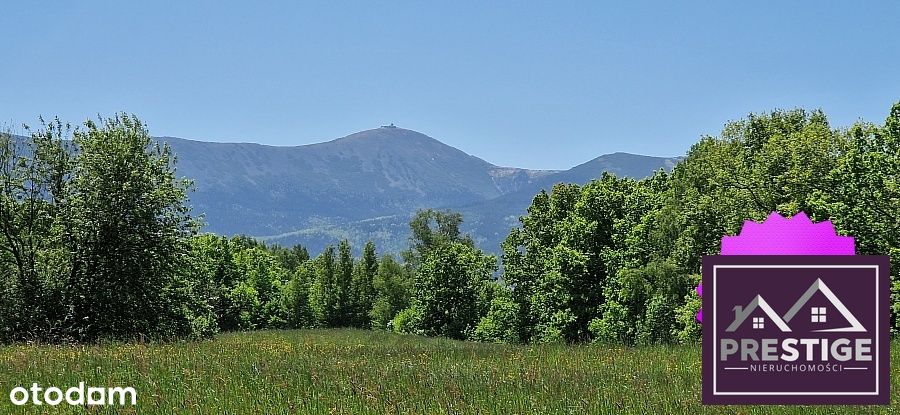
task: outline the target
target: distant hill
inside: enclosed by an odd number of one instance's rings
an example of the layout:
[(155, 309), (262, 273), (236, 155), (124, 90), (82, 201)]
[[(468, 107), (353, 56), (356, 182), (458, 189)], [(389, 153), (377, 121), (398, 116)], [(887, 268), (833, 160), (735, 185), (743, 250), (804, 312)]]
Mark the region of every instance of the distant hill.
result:
[(242, 233), (284, 245), (300, 243), (317, 253), (326, 245), (347, 237), (358, 249), (366, 240), (374, 240), (382, 250), (395, 252), (405, 248), (408, 237), (408, 222), (415, 210), (422, 208), (450, 208), (465, 214), (464, 230), (472, 233), (483, 249), (498, 253), (500, 243), (540, 189), (548, 189), (558, 182), (585, 183), (607, 171), (623, 176), (642, 178), (661, 168), (670, 169), (678, 159), (618, 153), (601, 156), (566, 171), (549, 171), (497, 166), (415, 131), (400, 128), (382, 127), (353, 134), (327, 142), (302, 146), (282, 147), (254, 144), (201, 142), (170, 137), (159, 138), (170, 144), (178, 157), (178, 174), (194, 179), (197, 188), (190, 199), (196, 213), (203, 213), (207, 225), (205, 230), (228, 235)]
[(621, 177), (642, 178), (649, 176), (659, 169), (671, 170), (680, 158), (664, 158), (617, 152), (612, 154), (603, 155), (570, 169), (539, 178), (517, 190), (496, 198), (457, 208), (467, 219), (467, 229), (475, 235), (483, 249), (496, 253), (499, 252), (501, 242), (505, 239), (512, 227), (520, 225), (517, 218), (525, 213), (536, 194), (543, 189), (549, 191), (556, 183), (570, 183), (585, 184), (599, 177), (606, 171)]
[(540, 189), (550, 189), (555, 183), (566, 182), (584, 184), (608, 171), (620, 176), (642, 178), (661, 168), (670, 170), (678, 159), (618, 153), (604, 155), (564, 171), (535, 170), (497, 166), (415, 131), (393, 127), (384, 127), (360, 132), (327, 142), (300, 146), (270, 146), (246, 143), (219, 143), (164, 137), (157, 138), (170, 144), (178, 158), (177, 175), (194, 179), (195, 189), (189, 197), (195, 215), (204, 215), (205, 231), (228, 235), (245, 234), (282, 245), (303, 244), (316, 254), (328, 245), (347, 237), (357, 250), (368, 240), (373, 240), (383, 252), (397, 252), (407, 246), (408, 223), (415, 210), (423, 208), (448, 208), (464, 213), (464, 230), (472, 234), (483, 249), (498, 253), (500, 243)]

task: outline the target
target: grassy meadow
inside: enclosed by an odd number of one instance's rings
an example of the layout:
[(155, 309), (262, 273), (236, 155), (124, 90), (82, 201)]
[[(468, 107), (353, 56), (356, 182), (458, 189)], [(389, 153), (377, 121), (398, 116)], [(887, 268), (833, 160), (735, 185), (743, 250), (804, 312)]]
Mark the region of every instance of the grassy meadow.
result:
[[(698, 345), (636, 348), (555, 345), (519, 346), (474, 343), (356, 330), (303, 330), (224, 334), (206, 341), (159, 344), (113, 344), (97, 346), (42, 346), (20, 345), (0, 347), (0, 414), (38, 413), (243, 414), (612, 414), (679, 414), (684, 413), (763, 414), (800, 413), (831, 414), (900, 412), (900, 407), (705, 407), (699, 404), (701, 363)], [(138, 391), (138, 406), (122, 407), (12, 406), (8, 393), (16, 386), (29, 387), (33, 382), (65, 389), (82, 381), (91, 386), (132, 386)], [(900, 352), (899, 342), (891, 349), (895, 363)], [(895, 395), (899, 385), (894, 382), (891, 388)]]

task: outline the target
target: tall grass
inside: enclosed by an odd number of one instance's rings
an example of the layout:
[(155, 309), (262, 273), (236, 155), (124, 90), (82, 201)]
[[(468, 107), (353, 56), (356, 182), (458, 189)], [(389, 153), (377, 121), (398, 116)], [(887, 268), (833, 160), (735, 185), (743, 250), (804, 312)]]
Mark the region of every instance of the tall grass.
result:
[[(226, 334), (207, 341), (150, 345), (140, 344), (115, 344), (99, 346), (0, 346), (0, 413), (241, 414), (674, 414), (720, 413), (729, 414), (831, 414), (900, 412), (900, 407), (801, 407), (751, 406), (705, 407), (700, 404), (700, 354), (698, 346), (628, 348), (593, 345), (575, 346), (556, 345), (516, 346), (472, 343), (356, 330), (310, 330)], [(8, 394), (14, 387), (34, 384), (67, 388), (83, 382), (90, 386), (133, 386), (138, 392), (138, 407), (81, 407), (12, 406)], [(895, 363), (900, 346), (891, 348)]]

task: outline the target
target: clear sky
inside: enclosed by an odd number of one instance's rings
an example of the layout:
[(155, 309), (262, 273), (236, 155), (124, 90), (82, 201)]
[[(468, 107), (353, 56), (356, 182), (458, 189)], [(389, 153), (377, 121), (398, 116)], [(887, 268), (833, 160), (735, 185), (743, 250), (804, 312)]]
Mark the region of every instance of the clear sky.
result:
[(602, 154), (618, 151), (667, 156), (681, 155), (703, 134), (717, 134), (726, 121), (775, 108), (823, 108), (834, 125), (847, 125), (860, 118), (881, 123), (893, 102), (900, 100), (900, 2), (771, 1), (767, 2), (543, 2), (282, 2), (56, 2), (6, 2), (0, 9), (0, 43), (4, 61), (0, 68), (0, 123), (9, 124), (34, 123), (40, 114), (79, 122), (97, 114), (131, 111), (147, 121), (153, 134), (212, 141), (241, 141), (280, 145), (297, 145), (328, 140), (391, 122), (427, 134), (495, 164), (534, 168), (567, 168)]

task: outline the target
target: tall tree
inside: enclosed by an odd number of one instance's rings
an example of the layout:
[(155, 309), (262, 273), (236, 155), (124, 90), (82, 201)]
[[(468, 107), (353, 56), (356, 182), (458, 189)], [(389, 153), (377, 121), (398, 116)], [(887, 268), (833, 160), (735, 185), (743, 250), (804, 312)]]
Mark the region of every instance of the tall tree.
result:
[(316, 323), (315, 316), (310, 299), (310, 293), (316, 277), (315, 266), (313, 261), (308, 260), (299, 265), (295, 271), (288, 288), (287, 296), (290, 316), (289, 321), (291, 326), (295, 328), (301, 328), (314, 327)]
[(486, 255), (479, 250), (459, 242), (453, 242), (434, 248), (425, 258), (415, 282), (415, 297), (412, 306), (419, 318), (418, 329), (428, 335), (444, 336), (457, 339), (464, 339), (473, 333), (481, 317), (479, 296), (496, 269), (495, 257)]
[(309, 303), (315, 317), (317, 326), (324, 327), (329, 327), (336, 326), (339, 322), (338, 303), (335, 276), (336, 272), (335, 259), (335, 250), (333, 246), (329, 245), (325, 249), (315, 260), (313, 266), (315, 270), (315, 280), (311, 286)]
[(175, 159), (168, 145), (155, 143), (143, 123), (134, 116), (118, 115), (111, 118), (85, 122), (85, 130), (75, 132), (74, 143), (78, 147), (70, 194), (70, 216), (74, 241), (73, 270), (68, 286), (68, 296), (73, 312), (72, 318), (81, 338), (109, 337), (123, 338), (140, 334), (155, 335), (172, 335), (185, 328), (177, 293), (183, 284), (180, 272), (189, 253), (188, 238), (195, 233), (196, 227), (185, 201), (190, 182), (175, 176)]
[(363, 250), (363, 255), (354, 268), (352, 289), (353, 287), (353, 326), (366, 328), (370, 327), (371, 323), (369, 315), (375, 300), (375, 296), (374, 279), (379, 267), (378, 260), (376, 254), (376, 248), (374, 242), (368, 241)]
[(455, 242), (462, 243), (469, 246), (474, 246), (474, 242), (470, 236), (462, 234), (459, 228), (463, 221), (463, 216), (459, 212), (445, 211), (440, 211), (432, 209), (418, 210), (410, 223), (411, 234), (410, 239), (410, 248), (400, 254), (411, 269), (417, 269), (427, 255), (436, 248)]
[(354, 305), (353, 279), (354, 259), (352, 255), (352, 249), (348, 240), (345, 239), (340, 242), (338, 249), (338, 260), (335, 278), (335, 293), (337, 301), (336, 308), (336, 320), (331, 325), (341, 327), (348, 327), (353, 325), (353, 318), (355, 310)]
[(373, 283), (375, 294), (373, 305), (369, 313), (373, 328), (388, 329), (390, 323), (401, 310), (407, 308), (410, 304), (413, 287), (410, 272), (399, 263), (390, 255), (384, 255), (378, 263), (378, 267)]
[(297, 270), (297, 268), (310, 258), (307, 249), (301, 245), (295, 245), (289, 249), (276, 245), (269, 248), (277, 257), (283, 268), (287, 271), (292, 273)]
[(68, 225), (68, 180), (72, 172), (71, 148), (68, 139), (73, 129), (56, 119), (50, 122), (41, 121), (41, 127), (34, 131), (27, 128), (31, 136), (19, 139), (6, 132), (0, 132), (0, 287), (0, 338), (21, 337), (49, 339), (59, 335), (61, 314), (65, 312), (60, 296), (68, 271), (71, 237)]

